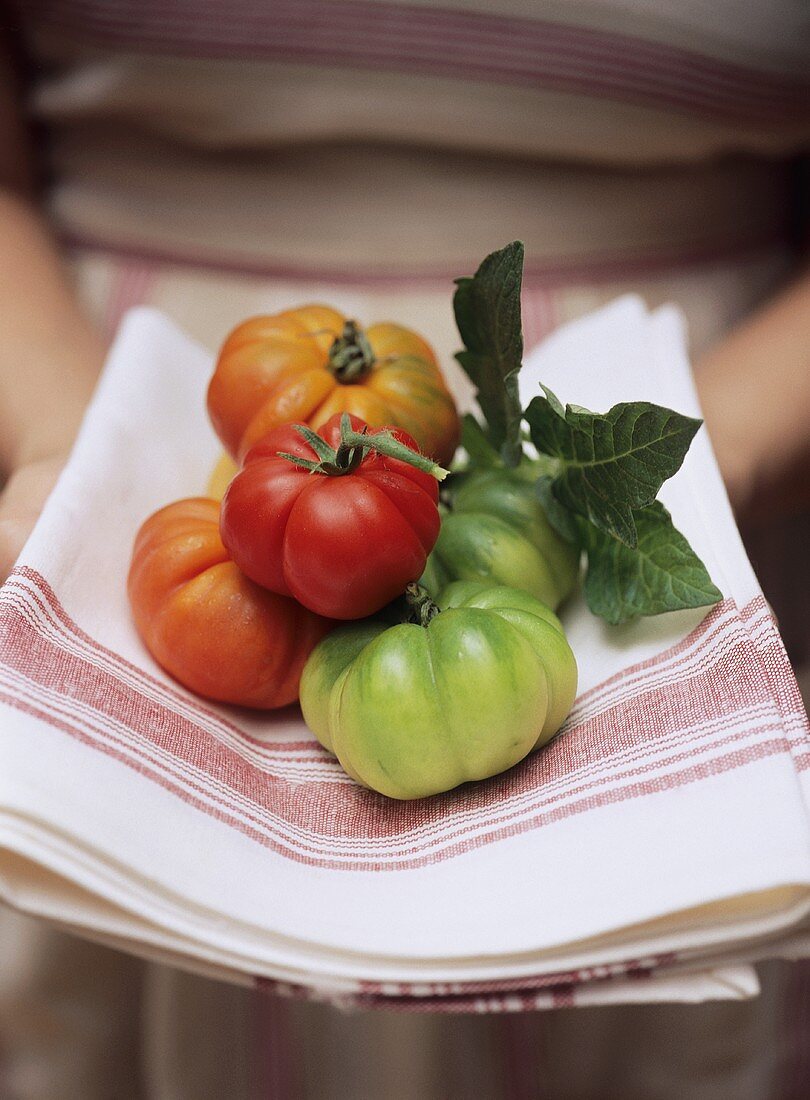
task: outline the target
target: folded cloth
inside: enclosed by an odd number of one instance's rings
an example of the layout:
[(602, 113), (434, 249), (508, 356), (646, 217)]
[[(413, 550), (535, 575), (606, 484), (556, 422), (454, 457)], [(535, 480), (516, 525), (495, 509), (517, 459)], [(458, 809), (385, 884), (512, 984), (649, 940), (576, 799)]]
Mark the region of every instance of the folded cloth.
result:
[[(715, 609), (677, 612), (611, 629), (574, 598), (562, 613), (581, 671), (581, 691), (563, 731), (550, 745), (503, 775), (419, 802), (394, 802), (357, 786), (313, 739), (295, 707), (264, 715), (207, 703), (177, 685), (154, 664), (133, 629), (124, 584), (134, 535), (145, 516), (175, 498), (201, 494), (218, 449), (203, 408), (211, 358), (156, 311), (136, 310), (124, 322), (66, 469), (0, 598), (0, 892), (9, 903), (81, 934), (138, 954), (237, 982), (257, 982), (290, 995), (417, 1010), (503, 1011), (572, 1004), (751, 996), (757, 989), (752, 963), (764, 957), (810, 954), (810, 827), (807, 804), (810, 745), (806, 716), (777, 631), (741, 546), (704, 429), (662, 497), (725, 596)], [(668, 307), (651, 314), (632, 296), (561, 330), (528, 357), (520, 382), (527, 399), (543, 380), (563, 399), (602, 411), (615, 401), (644, 398), (698, 415), (679, 312)]]

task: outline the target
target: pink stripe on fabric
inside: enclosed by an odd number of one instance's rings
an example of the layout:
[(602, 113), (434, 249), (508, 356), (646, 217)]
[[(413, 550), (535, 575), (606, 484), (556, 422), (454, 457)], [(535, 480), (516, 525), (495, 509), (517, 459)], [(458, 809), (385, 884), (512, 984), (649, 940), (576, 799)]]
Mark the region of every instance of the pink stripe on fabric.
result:
[[(65, 636), (71, 636), (111, 662), (120, 680), (125, 672), (140, 683), (141, 689), (154, 689), (158, 704), (171, 709), (186, 707), (201, 721), (212, 722), (257, 748), (267, 751), (281, 751), (297, 760), (295, 754), (310, 751), (319, 758), (323, 758), (323, 750), (313, 741), (287, 741), (271, 747), (264, 741), (254, 737), (235, 724), (226, 720), (199, 697), (193, 696), (157, 680), (107, 647), (101, 645), (84, 632), (64, 611), (53, 589), (41, 575), (23, 566), (17, 568), (0, 591), (0, 600), (12, 600), (11, 592), (20, 579), (31, 580), (37, 588), (29, 593), (39, 608), (52, 611)], [(273, 714), (267, 714), (267, 721), (272, 722)]]
[[(657, 679), (663, 666), (673, 671), (679, 679), (683, 678), (687, 662), (702, 649), (719, 650), (723, 632), (728, 633), (730, 616), (736, 615), (756, 628), (763, 623), (772, 628), (772, 620), (765, 599), (758, 595), (740, 613), (729, 600), (710, 610), (696, 629), (665, 652), (629, 666), (578, 696), (572, 713), (585, 720), (608, 710), (620, 696), (622, 685), (631, 684), (633, 693), (637, 691), (636, 682), (648, 679), (653, 672)], [(157, 703), (174, 707), (180, 703), (201, 718), (211, 719), (258, 747), (268, 749), (267, 743), (251, 737), (237, 726), (224, 720), (200, 699), (166, 685), (112, 651), (96, 642), (67, 615), (53, 589), (40, 574), (23, 566), (15, 569), (2, 592), (4, 602), (13, 602), (13, 589), (19, 586), (38, 607), (52, 611), (65, 636), (75, 637), (92, 650), (107, 657), (116, 675), (125, 672), (134, 675), (139, 687), (154, 688)], [(308, 748), (323, 758), (323, 751), (313, 740), (306, 742), (284, 742), (274, 747), (276, 751), (302, 751)], [(702, 672), (707, 667), (705, 662), (698, 665)], [(266, 721), (272, 721), (272, 713), (266, 716)]]
[[(718, 631), (728, 632), (728, 615), (715, 611), (705, 619), (698, 632), (667, 651), (667, 659), (645, 661), (580, 696), (572, 713), (569, 730), (573, 731), (599, 717), (608, 732), (615, 724), (614, 711), (617, 704), (625, 706), (625, 685), (632, 684), (631, 701), (636, 706), (645, 689), (642, 682), (654, 679), (654, 690), (658, 693), (663, 683), (675, 678), (682, 680), (692, 672), (703, 675), (709, 667), (701, 653), (708, 650), (716, 657), (721, 654), (725, 657)], [(550, 775), (545, 776), (543, 789), (549, 793), (560, 787), (564, 792), (573, 789), (574, 777), (586, 767), (589, 782), (594, 776), (594, 770), (608, 757), (607, 746), (611, 748), (610, 761), (628, 763), (642, 759), (647, 749), (643, 739), (618, 742), (608, 734), (606, 739), (601, 736), (601, 726), (596, 746), (579, 745), (575, 759), (563, 758), (562, 775), (572, 780), (561, 784)], [(116, 663), (124, 673), (134, 671), (129, 663), (115, 660), (115, 656), (96, 645), (60, 612), (55, 595), (40, 578), (34, 578), (44, 589), (46, 600), (39, 596), (36, 590), (29, 590), (26, 595), (40, 610), (47, 607), (46, 599), (56, 606), (64, 638), (82, 638), (91, 652), (105, 652), (112, 662), (108, 670), (117, 681)], [(137, 672), (135, 690), (140, 691), (142, 685), (153, 685), (153, 700), (164, 707), (168, 698), (169, 707), (177, 718), (175, 699), (192, 713), (208, 719), (210, 712), (176, 693), (162, 694), (162, 687), (145, 673)], [(673, 748), (684, 742), (683, 736), (666, 735), (659, 729), (655, 742), (655, 750)], [(708, 724), (715, 746), (726, 744), (734, 738), (716, 739), (726, 723), (721, 717)], [(4, 593), (6, 604), (24, 613), (25, 605), (15, 601), (13, 593), (17, 579), (12, 578)], [(277, 746), (275, 752), (303, 747), (303, 742)], [(201, 731), (193, 724), (187, 728), (188, 742)], [(321, 749), (312, 743), (313, 752), (328, 761)], [(764, 721), (763, 715), (749, 710), (748, 715)], [(768, 614), (761, 598), (758, 602), (761, 614)], [(699, 644), (690, 652), (689, 643), (699, 637)], [(351, 845), (356, 848), (358, 840), (353, 836)], [(668, 680), (660, 679), (666, 669)], [(239, 735), (238, 727), (230, 727), (232, 731)], [(267, 750), (267, 745), (253, 741), (258, 745)], [(398, 830), (401, 834), (403, 822), (399, 821)], [(29, 572), (22, 569), (16, 576)], [(220, 723), (227, 732), (229, 727)]]
[[(276, 0), (270, 10), (264, 0), (231, 0), (227, 25), (220, 18), (221, 0), (174, 0), (169, 4), (151, 0), (31, 0), (26, 8), (37, 10), (42, 18), (73, 15), (86, 24), (136, 28), (153, 26), (169, 34), (173, 30), (240, 32), (283, 34), (287, 26), (306, 33), (307, 41), (333, 46), (335, 32), (353, 35), (362, 30), (366, 39), (381, 36), (389, 29), (396, 37), (407, 30), (435, 43), (439, 29), (451, 32), (454, 41), (473, 38), (484, 47), (507, 42), (515, 45), (519, 52), (529, 53), (537, 40), (583, 43), (584, 57), (591, 59), (609, 51), (612, 59), (628, 36), (617, 32), (517, 16), (432, 6), (370, 2), (366, 0)], [(755, 72), (773, 91), (793, 82), (785, 75), (718, 60), (707, 55), (651, 39), (629, 36), (634, 45), (634, 51), (661, 70), (670, 62), (715, 78), (723, 74), (744, 82)]]
[[(350, 783), (339, 788), (318, 782), (293, 785), (257, 769), (176, 710), (162, 697), (160, 684), (148, 695), (118, 678), (111, 664), (68, 648), (72, 636), (89, 650), (93, 642), (71, 622), (44, 580), (30, 570), (21, 570), (3, 590), (2, 628), (7, 672), (4, 699), (150, 777), (183, 799), (292, 860), (338, 869), (393, 869), (420, 866), (594, 808), (671, 789), (793, 749), (780, 725), (755, 712), (770, 696), (760, 680), (740, 677), (740, 670), (753, 664), (742, 634), (728, 652), (711, 640), (712, 614), (707, 618), (711, 651), (719, 654), (715, 665), (689, 674), (678, 703), (686, 709), (672, 727), (672, 687), (661, 696), (655, 682), (661, 669), (648, 662), (647, 704), (635, 700), (612, 715), (609, 707), (590, 722), (575, 726), (543, 753), (534, 755), (506, 776), (457, 791), (440, 800), (395, 805)], [(553, 794), (554, 780), (581, 765), (586, 745), (598, 745), (604, 758), (637, 744), (636, 762), (615, 776), (589, 776)], [(711, 723), (701, 742), (697, 723), (693, 745), (645, 763), (668, 722), (673, 729), (690, 725), (688, 706)], [(729, 722), (743, 724), (743, 737), (757, 742), (737, 745), (738, 734), (719, 735)], [(35, 617), (47, 607), (58, 609), (46, 627)], [(708, 632), (700, 627), (691, 637), (697, 653)], [(311, 830), (313, 821), (327, 821), (330, 832)], [(778, 648), (778, 635), (767, 636), (767, 651)], [(655, 730), (649, 729), (644, 714), (656, 715)], [(397, 839), (410, 831), (412, 838), (403, 845)], [(605, 783), (620, 781), (624, 785), (605, 790)], [(11, 672), (25, 677), (22, 690)], [(61, 639), (53, 624), (59, 624), (65, 635)]]
[[(480, 823), (480, 813), (478, 817), (472, 813), (468, 813), (457, 821), (457, 826), (464, 824), (468, 826), (474, 826)], [(548, 798), (549, 794), (552, 794), (559, 784), (547, 781), (543, 783), (542, 789), (545, 796), (545, 802), (548, 803), (555, 801), (554, 797)], [(659, 769), (661, 765), (660, 760), (658, 763), (646, 768), (634, 768), (624, 774), (638, 776), (646, 771)], [(368, 847), (368, 844), (363, 842), (360, 838), (352, 837), (351, 842), (351, 847), (353, 852), (359, 852)], [(718, 748), (734, 742), (735, 738), (730, 736), (730, 738), (714, 739), (712, 746), (715, 751)], [(50, 714), (60, 720), (64, 715), (64, 711), (60, 711), (60, 709), (51, 705), (49, 711)], [(593, 787), (601, 781), (598, 775), (589, 774), (587, 777), (589, 786)], [(500, 822), (514, 818), (514, 813), (508, 813), (501, 811), (497, 817)], [(429, 837), (431, 830), (423, 828), (418, 831), (423, 844)], [(230, 798), (244, 801), (244, 798), (234, 789), (230, 793)], [(668, 764), (674, 759), (682, 760), (686, 758), (683, 753), (676, 757), (667, 759)], [(290, 833), (292, 823), (288, 820), (285, 824), (287, 833)], [(460, 835), (458, 826), (451, 835), (453, 839)], [(322, 834), (320, 838), (320, 844), (322, 845), (326, 842), (326, 838)], [(571, 794), (575, 789), (569, 785), (568, 791), (563, 793)], [(220, 805), (225, 804), (222, 799), (214, 799)], [(749, 718), (753, 719), (758, 716), (749, 712)], [(406, 851), (417, 851), (420, 849), (412, 847)], [(194, 786), (194, 791), (203, 790), (198, 786)], [(514, 806), (516, 801), (512, 798), (510, 805)], [(261, 821), (257, 818), (253, 819), (261, 826)], [(605, 768), (609, 768), (610, 764), (606, 761)], [(407, 834), (407, 829), (402, 833), (403, 837)], [(298, 843), (300, 848), (303, 844), (299, 839)], [(314, 851), (320, 851), (320, 848), (315, 848)], [(294, 830), (295, 832), (300, 833), (300, 830)], [(178, 778), (184, 778), (182, 775)], [(109, 735), (107, 740), (110, 740)]]
[[(259, 259), (222, 250), (160, 245), (156, 242), (117, 239), (65, 230), (58, 234), (65, 248), (144, 261), (155, 266), (194, 268), (245, 277), (329, 286), (354, 287), (370, 290), (385, 288), (445, 289), (453, 280), (465, 272), (457, 270), (461, 265), (411, 268), (400, 266), (395, 270), (363, 264), (361, 272), (348, 267), (335, 268), (297, 263), (285, 258)], [(753, 260), (767, 250), (789, 244), (789, 228), (786, 222), (777, 229), (733, 241), (692, 243), (683, 247), (650, 247), (645, 250), (584, 255), (571, 258), (553, 257), (543, 260), (528, 256), (524, 270), (524, 286), (527, 290), (562, 288), (569, 289), (574, 285), (593, 285), (729, 262)], [(473, 274), (479, 260), (469, 260), (467, 274)]]
[(597, 95), (714, 117), (779, 122), (805, 114), (809, 82), (793, 77), (724, 61), (691, 50), (613, 32), (534, 19), (401, 4), (383, 4), (354, 0), (278, 0), (271, 6), (244, 0), (229, 6), (226, 20), (217, 4), (174, 0), (171, 8), (154, 0), (112, 3), (41, 0), (26, 11), (40, 21), (57, 25), (81, 37), (115, 43), (126, 48), (201, 57), (245, 57), (320, 65), (399, 71), (546, 88), (577, 94)]
[[(358, 851), (368, 846), (361, 841), (357, 837), (353, 837), (351, 843), (352, 851)], [(474, 814), (468, 813), (458, 820), (459, 826), (466, 817), (468, 825), (475, 825), (477, 820)], [(543, 785), (543, 790), (545, 794), (552, 792), (559, 784), (546, 781)], [(731, 740), (732, 743), (735, 738), (724, 738), (720, 740), (715, 740), (713, 747), (716, 749), (722, 745), (728, 744)], [(639, 775), (650, 768), (633, 768), (628, 774)], [(598, 776), (587, 776), (592, 788), (594, 785), (594, 780), (598, 783), (599, 779)], [(230, 798), (244, 798), (237, 791), (232, 790)], [(430, 830), (425, 830), (423, 827), (420, 831), (424, 842), (426, 835)], [(291, 826), (291, 822), (286, 821), (286, 829), (289, 834)], [(59, 712), (57, 707), (55, 711), (52, 705), (51, 710), (59, 717)], [(458, 828), (452, 836), (453, 839), (458, 836)], [(683, 759), (683, 753), (679, 756), (671, 759)], [(506, 819), (501, 812), (500, 817), (501, 822)], [(750, 712), (749, 717), (753, 718), (757, 716)], [(325, 838), (321, 835), (320, 842), (322, 844)], [(653, 765), (653, 768), (660, 767), (660, 761), (658, 765)], [(546, 798), (547, 803), (555, 800)], [(516, 804), (514, 798), (511, 803), (512, 805)], [(410, 851), (419, 850), (412, 847)], [(566, 767), (569, 766), (566, 760)], [(570, 788), (567, 793), (571, 793)], [(505, 815), (508, 817), (513, 815)], [(299, 832), (300, 830), (295, 830)]]
[(420, 858), (399, 858), (397, 863), (355, 859), (350, 862), (324, 858), (325, 842), (322, 848), (299, 843), (291, 850), (289, 838), (268, 833), (266, 824), (253, 814), (240, 809), (233, 800), (212, 794), (205, 785), (195, 782), (174, 769), (156, 765), (154, 758), (135, 754), (118, 738), (108, 738), (100, 744), (97, 729), (79, 725), (54, 709), (36, 705), (12, 692), (2, 691), (0, 700), (75, 737), (84, 744), (103, 751), (169, 790), (196, 808), (206, 810), (212, 816), (280, 854), (305, 864), (338, 870), (405, 870), (423, 866), (478, 847), (485, 843), (519, 834), (534, 828), (562, 820), (569, 816), (630, 798), (662, 792), (785, 752), (785, 742), (781, 739), (766, 741), (749, 750), (731, 753), (675, 774), (643, 783), (630, 784), (547, 813), (536, 813), (527, 821), (508, 826), (503, 825), (512, 815), (506, 814), (497, 822), (489, 823), (490, 831), (470, 842), (458, 841)]
[[(544, 784), (544, 789), (548, 789), (551, 787), (553, 788), (554, 784), (549, 784), (547, 781), (545, 785)], [(356, 846), (356, 838), (353, 842)], [(566, 765), (567, 767), (567, 763), (566, 761)]]
[[(167, 688), (89, 639), (68, 618), (62, 623), (55, 595), (39, 577), (37, 582), (46, 588), (47, 598), (56, 604), (56, 618), (62, 625), (61, 635), (56, 631), (54, 639), (57, 645), (69, 644), (71, 639), (83, 641), (91, 656), (104, 653), (113, 675), (147, 693), (159, 704), (176, 712), (179, 707), (190, 713), (203, 732), (219, 740), (225, 739), (238, 746), (248, 743), (263, 751), (270, 759), (265, 769), (271, 776), (274, 770), (280, 774), (284, 760), (300, 761), (299, 750), (309, 748), (312, 754), (309, 759), (318, 761), (334, 775), (340, 768), (316, 743), (291, 742), (274, 748), (240, 733), (239, 728), (218, 720), (214, 713), (197, 702)], [(623, 703), (629, 689), (631, 695), (641, 690), (639, 684), (654, 674), (659, 687), (674, 677), (683, 679), (691, 667), (702, 673), (707, 669), (706, 660), (698, 655), (710, 649), (716, 656), (721, 652), (722, 632), (728, 633), (728, 614), (712, 612), (702, 624), (699, 646), (690, 652), (687, 640), (669, 650), (669, 659), (664, 662), (643, 662), (580, 696), (572, 712), (571, 725), (573, 729), (601, 714), (610, 722), (611, 708)], [(543, 791), (570, 790), (585, 764), (589, 781), (599, 780), (601, 772), (613, 767), (630, 764), (639, 757), (639, 746), (613, 747), (609, 757), (601, 743), (590, 756), (581, 745), (576, 760), (565, 760), (565, 781), (545, 776)], [(679, 734), (658, 735), (655, 742), (657, 751), (674, 749), (691, 738), (688, 730)], [(4, 592), (5, 601), (25, 613), (25, 604), (15, 603), (13, 593), (22, 569), (8, 584)], [(721, 721), (705, 725), (705, 732), (713, 737), (715, 746), (728, 743), (729, 739), (715, 740), (725, 724)], [(32, 590), (27, 596), (38, 609), (45, 610), (49, 605)], [(472, 823), (474, 814), (454, 814), (459, 825)], [(764, 721), (760, 706), (747, 712), (749, 719)], [(760, 616), (769, 616), (763, 599), (753, 602)], [(432, 829), (422, 824), (418, 834), (424, 839), (429, 839)], [(365, 846), (353, 836), (352, 849)], [(405, 834), (399, 822), (399, 836)]]

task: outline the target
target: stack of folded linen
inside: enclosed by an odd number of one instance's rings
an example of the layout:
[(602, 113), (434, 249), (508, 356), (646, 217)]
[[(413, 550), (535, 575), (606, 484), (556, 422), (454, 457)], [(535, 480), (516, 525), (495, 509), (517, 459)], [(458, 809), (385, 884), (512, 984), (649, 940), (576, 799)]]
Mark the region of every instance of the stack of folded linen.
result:
[[(171, 681), (151, 660), (133, 630), (124, 582), (134, 533), (146, 515), (174, 498), (201, 494), (218, 448), (203, 412), (210, 357), (157, 313), (139, 309), (123, 325), (68, 466), (0, 599), (0, 893), (7, 902), (85, 937), (234, 982), (257, 982), (290, 995), (425, 1011), (511, 1011), (554, 1005), (753, 996), (757, 989), (753, 961), (810, 953), (809, 738), (803, 707), (777, 631), (742, 548), (704, 429), (661, 496), (725, 596), (717, 607), (607, 627), (574, 598), (561, 613), (580, 668), (581, 690), (569, 720), (552, 744), (499, 777), (418, 802), (395, 802), (358, 787), (311, 737), (296, 707), (262, 715), (203, 702)], [(649, 399), (698, 416), (679, 314), (669, 307), (650, 314), (632, 297), (559, 331), (527, 359), (520, 384), (527, 399), (542, 380), (564, 399), (602, 411), (617, 400)]]

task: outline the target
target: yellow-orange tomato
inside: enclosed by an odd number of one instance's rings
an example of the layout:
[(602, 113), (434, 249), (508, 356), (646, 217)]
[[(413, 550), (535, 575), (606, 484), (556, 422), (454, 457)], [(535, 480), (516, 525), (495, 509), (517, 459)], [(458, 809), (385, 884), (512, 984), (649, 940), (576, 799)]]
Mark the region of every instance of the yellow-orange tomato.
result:
[(220, 502), (230, 482), (239, 470), (238, 466), (228, 454), (223, 452), (219, 457), (211, 472), (206, 488), (206, 496)]
[(195, 498), (172, 503), (147, 519), (136, 537), (128, 582), (128, 592), (136, 627), (155, 660), (179, 682), (201, 695), (217, 701), (264, 709), (279, 707), (296, 701), (302, 668), (314, 646), (334, 624), (300, 606), (295, 600), (266, 591), (245, 577), (229, 557), (219, 537), (219, 505), (211, 499)]
[(255, 317), (238, 326), (224, 342), (208, 392), (208, 410), (217, 433), (232, 456), (240, 460), (248, 448), (276, 426), (297, 421), (319, 428), (333, 415), (347, 410), (373, 427), (396, 426), (408, 431), (424, 452), (443, 464), (449, 464), (459, 439), (459, 418), (431, 347), (413, 331), (391, 323), (376, 324), (363, 331), (330, 307), (312, 305), (267, 316)]

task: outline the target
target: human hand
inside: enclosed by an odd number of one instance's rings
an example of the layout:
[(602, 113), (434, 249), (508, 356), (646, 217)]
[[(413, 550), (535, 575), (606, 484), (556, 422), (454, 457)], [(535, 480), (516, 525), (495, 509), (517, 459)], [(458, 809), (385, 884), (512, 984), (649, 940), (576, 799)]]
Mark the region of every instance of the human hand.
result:
[(765, 522), (810, 507), (810, 301), (810, 275), (805, 275), (740, 325), (697, 363), (695, 376), (709, 435), (738, 520), (747, 524)]
[(68, 452), (64, 451), (28, 461), (13, 471), (8, 478), (0, 494), (0, 582), (6, 579), (32, 530), (53, 487), (66, 462)]
[[(3, 174), (0, 170), (0, 330), (4, 334), (0, 348), (0, 582), (6, 577), (34, 525), (66, 459), (81, 422), (105, 356), (105, 344), (96, 327), (79, 306), (47, 224), (31, 198), (24, 198), (3, 186)], [(0, 169), (3, 154), (3, 99), (0, 93)]]

